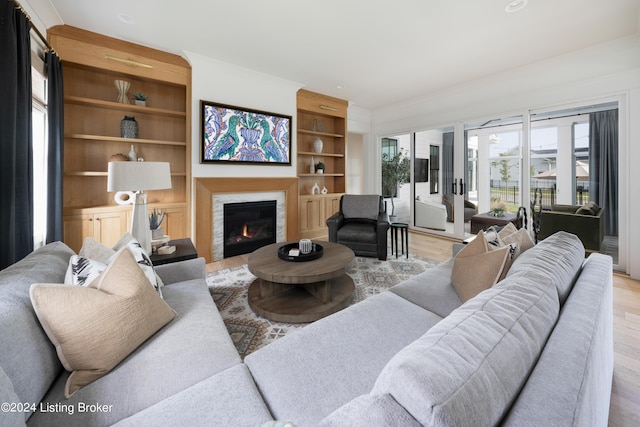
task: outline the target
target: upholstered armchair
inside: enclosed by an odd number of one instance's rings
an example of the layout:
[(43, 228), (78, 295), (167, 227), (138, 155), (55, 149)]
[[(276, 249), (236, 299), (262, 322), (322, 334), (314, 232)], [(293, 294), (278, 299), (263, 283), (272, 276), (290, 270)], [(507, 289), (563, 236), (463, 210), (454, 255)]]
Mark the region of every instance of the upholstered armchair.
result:
[(446, 207), (442, 204), (436, 203), (426, 200), (420, 200), (416, 199), (414, 205), (415, 213), (414, 226), (438, 230), (446, 230), (447, 214)]
[(558, 231), (565, 231), (576, 235), (579, 237), (587, 251), (599, 251), (605, 236), (604, 219), (604, 210), (591, 202), (582, 206), (576, 205), (553, 205), (551, 210), (542, 210), (540, 214), (540, 229), (538, 233), (538, 238), (542, 240)]
[[(447, 211), (447, 221), (452, 222), (454, 221), (454, 207), (453, 196), (450, 194), (445, 194), (442, 198), (442, 202), (445, 206)], [(469, 222), (473, 216), (477, 214), (478, 212), (476, 205), (468, 200), (464, 199), (464, 222)]]
[(345, 245), (353, 250), (357, 256), (377, 257), (381, 260), (387, 260), (387, 231), (390, 225), (382, 197), (378, 195), (343, 195), (340, 201), (340, 210), (325, 221), (328, 227), (329, 241)]

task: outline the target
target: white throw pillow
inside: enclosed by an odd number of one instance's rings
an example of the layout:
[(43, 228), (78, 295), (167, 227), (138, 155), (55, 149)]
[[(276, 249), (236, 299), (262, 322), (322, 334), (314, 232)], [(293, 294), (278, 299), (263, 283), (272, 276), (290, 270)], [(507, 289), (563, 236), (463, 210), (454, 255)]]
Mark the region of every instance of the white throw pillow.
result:
[(113, 260), (119, 250), (126, 246), (131, 253), (149, 281), (154, 287), (158, 293), (162, 296), (161, 288), (163, 284), (161, 280), (154, 271), (152, 262), (139, 243), (130, 233), (125, 233), (112, 248), (106, 247), (92, 238), (86, 238), (78, 255), (71, 256), (65, 278), (65, 284), (71, 284), (84, 286), (88, 286)]

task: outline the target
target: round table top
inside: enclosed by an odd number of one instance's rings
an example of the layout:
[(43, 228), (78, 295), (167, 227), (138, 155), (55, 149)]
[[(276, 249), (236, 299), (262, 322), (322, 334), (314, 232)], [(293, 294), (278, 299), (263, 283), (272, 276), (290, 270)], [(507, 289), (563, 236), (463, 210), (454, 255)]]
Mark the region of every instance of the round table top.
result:
[(350, 248), (340, 244), (323, 241), (317, 241), (323, 248), (323, 256), (315, 260), (303, 262), (296, 262), (286, 261), (279, 258), (277, 252), (280, 247), (296, 241), (281, 242), (265, 246), (258, 249), (249, 255), (248, 262), (249, 271), (259, 278), (273, 282), (289, 284), (301, 284), (317, 282), (339, 277), (345, 273), (347, 267), (356, 256)]

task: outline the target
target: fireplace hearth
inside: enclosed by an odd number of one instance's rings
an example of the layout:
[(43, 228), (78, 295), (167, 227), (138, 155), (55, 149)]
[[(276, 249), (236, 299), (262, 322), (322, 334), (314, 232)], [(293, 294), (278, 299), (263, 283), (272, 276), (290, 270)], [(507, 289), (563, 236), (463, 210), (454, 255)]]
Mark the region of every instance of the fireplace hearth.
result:
[(225, 203), (223, 210), (223, 220), (224, 234), (223, 257), (226, 258), (251, 252), (263, 246), (276, 242), (276, 222), (277, 204), (275, 200), (265, 201), (233, 203)]

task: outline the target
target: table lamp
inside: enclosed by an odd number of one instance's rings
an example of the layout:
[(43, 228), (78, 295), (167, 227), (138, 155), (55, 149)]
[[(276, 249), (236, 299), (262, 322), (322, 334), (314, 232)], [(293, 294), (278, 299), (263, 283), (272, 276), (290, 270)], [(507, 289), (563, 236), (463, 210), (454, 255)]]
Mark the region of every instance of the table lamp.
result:
[[(133, 213), (131, 227), (131, 233), (147, 253), (151, 254), (151, 233), (148, 215), (147, 198), (145, 191), (167, 189), (171, 188), (171, 181), (170, 166), (168, 162), (120, 161), (122, 162), (108, 162), (108, 172), (107, 191), (111, 192), (116, 191), (115, 199), (118, 204), (133, 203)], [(130, 199), (125, 201), (121, 198), (124, 191), (134, 195)]]

